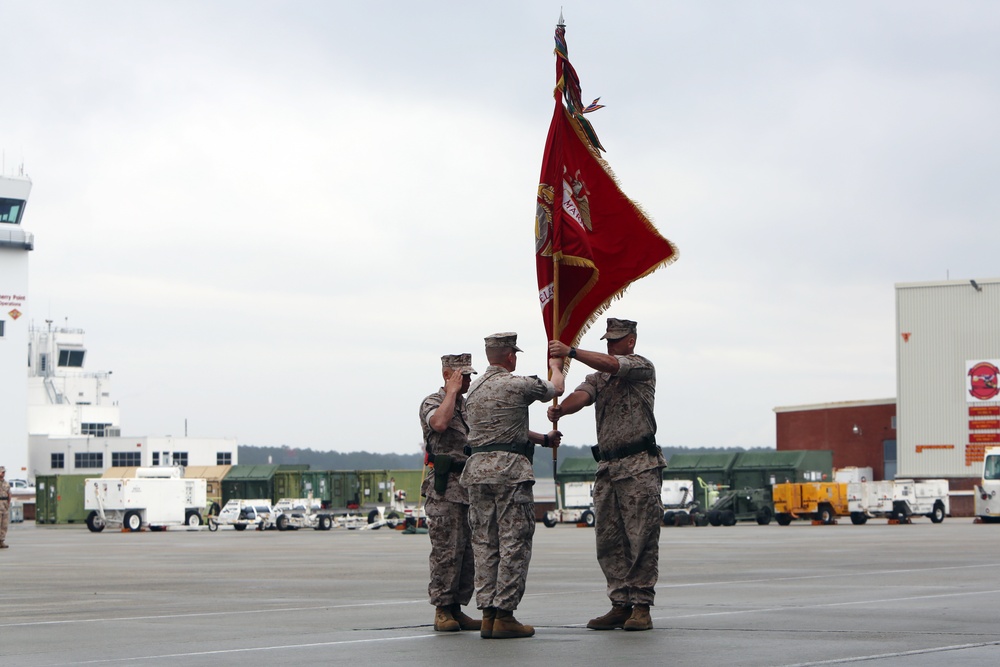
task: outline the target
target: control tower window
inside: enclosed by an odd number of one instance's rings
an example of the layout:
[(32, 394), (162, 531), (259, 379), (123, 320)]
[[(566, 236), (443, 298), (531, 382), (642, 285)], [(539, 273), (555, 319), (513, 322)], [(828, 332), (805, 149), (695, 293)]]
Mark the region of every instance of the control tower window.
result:
[(25, 201), (21, 200), (5, 198), (0, 198), (0, 223), (20, 224), (20, 220), (23, 212)]
[(64, 349), (59, 351), (58, 367), (82, 367), (84, 358), (85, 350), (68, 350)]

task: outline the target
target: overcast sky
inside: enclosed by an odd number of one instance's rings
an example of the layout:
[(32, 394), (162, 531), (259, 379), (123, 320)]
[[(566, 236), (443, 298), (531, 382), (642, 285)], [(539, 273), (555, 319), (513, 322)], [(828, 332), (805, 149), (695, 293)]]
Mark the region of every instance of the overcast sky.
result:
[[(4, 86), (0, 131), (4, 174), (23, 166), (34, 184), (23, 227), (36, 235), (30, 262), (30, 319), (85, 329), (89, 371), (112, 371), (125, 435), (183, 435), (238, 438), (239, 444), (406, 453), (419, 448), (418, 404), (440, 385), (440, 354), (469, 351), (484, 371), (483, 336), (502, 330), (520, 333), (520, 374), (545, 373), (545, 337), (537, 302), (533, 247), (535, 196), (554, 87), (553, 28), (563, 7), (570, 57), (581, 78), (585, 102), (599, 96), (606, 107), (590, 116), (625, 192), (641, 204), (681, 253), (678, 261), (634, 285), (606, 314), (639, 321), (639, 351), (656, 363), (658, 442), (670, 446), (774, 446), (776, 406), (895, 397), (895, 283), (1000, 276), (1000, 186), (1000, 5), (993, 2), (672, 2), (507, 0), (503, 2), (1, 1), (0, 69)], [(569, 445), (595, 442), (592, 409), (559, 423)], [(581, 347), (602, 350), (603, 319), (585, 336)], [(532, 428), (545, 431), (544, 406), (535, 406)], [(573, 388), (588, 371), (574, 363), (567, 382)]]

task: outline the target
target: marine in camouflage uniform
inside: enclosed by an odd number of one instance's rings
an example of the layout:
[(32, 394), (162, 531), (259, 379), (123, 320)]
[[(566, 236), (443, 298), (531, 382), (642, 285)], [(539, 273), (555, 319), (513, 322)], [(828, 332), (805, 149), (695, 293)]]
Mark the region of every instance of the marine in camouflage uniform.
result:
[(535, 444), (558, 446), (561, 435), (557, 430), (544, 435), (528, 429), (528, 406), (537, 401), (546, 401), (563, 394), (564, 384), (561, 360), (551, 358), (552, 382), (533, 376), (514, 376), (517, 359), (516, 333), (502, 333), (486, 337), (486, 353), (490, 366), (470, 388), (467, 401), (467, 412), (470, 428), (469, 442), (472, 453), (464, 468), (461, 481), (469, 489), (477, 607), (483, 610), (481, 636), (485, 638), (512, 638), (533, 636), (534, 629), (517, 621), (513, 615), (524, 593), (535, 527), (532, 460)]
[(593, 492), (596, 524), (597, 558), (607, 581), (607, 594), (613, 604), (610, 612), (589, 622), (587, 627), (599, 630), (622, 628), (629, 630), (647, 630), (653, 628), (648, 608), (653, 604), (658, 572), (658, 543), (663, 512), (661, 500), (662, 469), (666, 464), (659, 447), (655, 445), (656, 424), (654, 414), (655, 368), (649, 360), (634, 353), (637, 331), (634, 321), (608, 318), (607, 332), (602, 338), (608, 341), (608, 354), (574, 349), (558, 341), (549, 341), (550, 356), (575, 358), (599, 372), (589, 375), (560, 406), (549, 407), (549, 418), (554, 421), (595, 403), (598, 443), (595, 452), (598, 464)]
[(472, 599), (474, 584), (474, 562), (468, 516), (469, 510), (468, 492), (460, 481), (460, 474), (468, 457), (464, 450), (469, 430), (465, 415), (464, 394), (468, 391), (474, 370), (471, 365), (471, 353), (442, 356), (442, 372), (445, 382), (443, 387), (423, 400), (418, 412), (424, 439), (427, 464), (433, 467), (422, 483), (421, 494), (424, 498), (431, 549), (429, 558), (430, 576), (428, 591), (430, 603), (436, 607), (434, 627), (435, 631), (480, 630), (481, 622), (466, 615), (460, 609)]
[(11, 501), (11, 494), (9, 482), (5, 480), (5, 467), (0, 466), (0, 549), (9, 547), (5, 542), (6, 534), (8, 529)]

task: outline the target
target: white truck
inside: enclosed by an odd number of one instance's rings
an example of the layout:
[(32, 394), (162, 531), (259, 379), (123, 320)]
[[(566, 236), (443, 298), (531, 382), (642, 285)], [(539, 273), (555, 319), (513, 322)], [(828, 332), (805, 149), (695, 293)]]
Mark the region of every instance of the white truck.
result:
[(585, 481), (583, 482), (568, 482), (564, 483), (565, 493), (565, 502), (562, 502), (562, 493), (557, 490), (557, 508), (546, 513), (543, 518), (543, 524), (547, 527), (553, 527), (559, 523), (565, 523), (582, 524), (588, 527), (593, 527), (596, 522), (593, 506), (593, 494), (594, 481)]
[(124, 531), (134, 532), (146, 527), (152, 530), (162, 530), (172, 526), (183, 526), (196, 527), (202, 524), (201, 514), (207, 503), (206, 480), (196, 478), (184, 479), (180, 468), (138, 468), (136, 477), (122, 478), (93, 478), (85, 480), (84, 506), (89, 512), (86, 523), (91, 532), (100, 532), (108, 525), (120, 525)]
[(847, 484), (847, 503), (852, 523), (856, 525), (863, 525), (870, 517), (882, 517), (897, 523), (910, 523), (912, 516), (926, 516), (934, 523), (941, 523), (950, 512), (949, 483), (943, 479), (926, 480), (899, 479), (873, 482), (851, 482)]
[(976, 489), (975, 499), (975, 515), (979, 523), (993, 523), (1000, 522), (1000, 447), (992, 447), (985, 450), (983, 469), (981, 480)]

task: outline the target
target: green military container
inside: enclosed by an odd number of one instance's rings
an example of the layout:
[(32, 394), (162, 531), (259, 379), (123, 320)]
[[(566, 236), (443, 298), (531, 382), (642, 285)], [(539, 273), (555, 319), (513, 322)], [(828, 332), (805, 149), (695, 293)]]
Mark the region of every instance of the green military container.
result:
[(329, 504), (329, 508), (334, 509), (342, 509), (349, 508), (355, 501), (358, 486), (357, 477), (353, 471), (327, 471), (326, 473), (330, 497)]
[(234, 465), (222, 481), (223, 505), (231, 499), (272, 499), (274, 492), (274, 476), (280, 466), (276, 465)]
[(695, 482), (700, 478), (703, 482), (725, 487), (730, 486), (730, 474), (739, 454), (732, 451), (732, 453), (684, 454), (672, 454), (663, 473), (663, 479), (688, 480)]
[(301, 489), (299, 497), (306, 498), (311, 494), (314, 499), (320, 501), (324, 507), (330, 507), (331, 499), (330, 471), (314, 471), (310, 470), (301, 472)]
[(277, 471), (275, 471), (273, 479), (273, 489), (274, 497), (271, 499), (275, 502), (283, 498), (301, 498), (300, 494), (302, 490), (302, 476), (304, 471), (300, 470), (298, 466), (291, 466), (281, 465)]
[(769, 488), (777, 483), (824, 482), (832, 481), (832, 451), (828, 450), (755, 450), (739, 453), (732, 469), (729, 485), (732, 489), (745, 488)]
[(360, 470), (355, 472), (358, 484), (354, 500), (361, 506), (386, 505), (391, 501), (390, 492), (390, 474), (388, 470)]
[(403, 498), (404, 502), (410, 505), (422, 504), (422, 499), (420, 495), (420, 490), (423, 479), (423, 469), (398, 469), (388, 471), (390, 480), (393, 484), (396, 492), (404, 492), (405, 494)]
[(96, 472), (88, 475), (45, 475), (36, 477), (36, 524), (51, 524), (84, 523), (88, 513), (84, 508), (84, 496), (85, 478), (99, 478), (100, 474)]
[(560, 483), (569, 482), (594, 481), (598, 464), (592, 457), (568, 457), (562, 461), (559, 467), (559, 479)]

